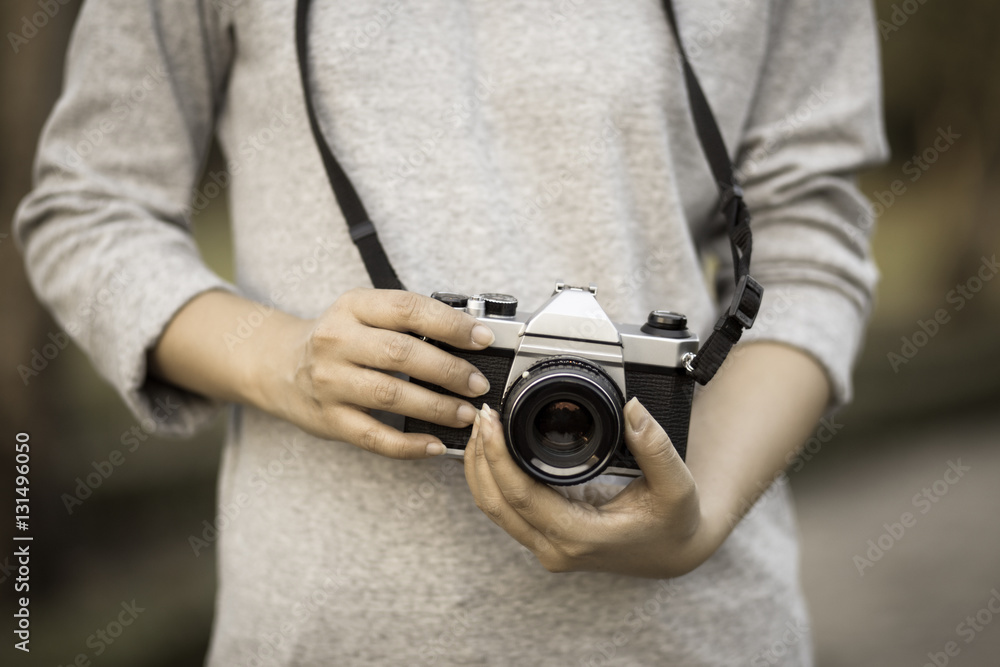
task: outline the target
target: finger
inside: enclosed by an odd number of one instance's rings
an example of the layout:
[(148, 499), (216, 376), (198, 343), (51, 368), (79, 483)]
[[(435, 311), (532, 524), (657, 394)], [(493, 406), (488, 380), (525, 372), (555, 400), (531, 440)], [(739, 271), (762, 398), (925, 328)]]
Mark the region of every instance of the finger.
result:
[(483, 444), (482, 457), (490, 472), (490, 476), (510, 506), (533, 527), (548, 537), (573, 540), (578, 530), (588, 531), (587, 524), (579, 524), (581, 509), (548, 486), (532, 478), (519, 468), (508, 452), (497, 414), (490, 410), (488, 416), (481, 414), (480, 438)]
[(490, 329), (470, 315), (429, 297), (401, 290), (359, 290), (352, 293), (348, 302), (352, 313), (358, 321), (373, 327), (403, 332), (412, 332), (458, 348), (479, 350), (493, 343), (495, 337)]
[(475, 464), (475, 459), (476, 443), (481, 419), (478, 411), (473, 424), (472, 432), (463, 455), (463, 464), (466, 480), (474, 499), (478, 497), (478, 484), (476, 479)]
[(362, 412), (355, 410), (345, 410), (345, 416), (339, 424), (344, 440), (363, 449), (386, 457), (400, 459), (416, 459), (427, 458), (443, 454), (445, 449), (441, 441), (427, 434), (403, 433)]
[(663, 428), (656, 422), (637, 399), (633, 398), (625, 406), (626, 426), (626, 443), (643, 473), (650, 491), (662, 495), (676, 496), (688, 492), (695, 484), (688, 468), (677, 452)]
[(458, 398), (441, 394), (391, 375), (372, 369), (361, 368), (354, 370), (347, 381), (350, 387), (344, 398), (344, 402), (364, 408), (383, 411), (423, 420), (433, 423), (454, 428), (466, 427), (474, 420), (476, 412), (472, 405)]
[(516, 540), (538, 556), (550, 547), (543, 534), (531, 525), (511, 507), (493, 477), (484, 454), (484, 440), (491, 426), (485, 414), (481, 411), (479, 430), (477, 434), (473, 456), (473, 463), (476, 488), (474, 494), (477, 505), (492, 521), (502, 528)]
[[(489, 390), (489, 382), (474, 365), (431, 344), (411, 335), (380, 329), (364, 328), (358, 336), (359, 345), (349, 354), (350, 360), (359, 365), (390, 371), (402, 372), (408, 375), (440, 386), (456, 393), (472, 397), (484, 394)], [(470, 403), (469, 408), (474, 412)]]

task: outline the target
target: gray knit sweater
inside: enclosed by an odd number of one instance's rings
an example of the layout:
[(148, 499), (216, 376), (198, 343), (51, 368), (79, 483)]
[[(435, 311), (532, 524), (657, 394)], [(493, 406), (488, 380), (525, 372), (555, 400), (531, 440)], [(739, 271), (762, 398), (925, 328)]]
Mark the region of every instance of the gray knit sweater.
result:
[[(708, 257), (718, 264), (722, 299), (730, 276), (726, 238), (712, 214), (717, 194), (690, 120), (676, 49), (657, 0), (422, 0), (316, 0), (311, 25), (314, 90), (324, 131), (369, 209), (396, 269), (411, 290), (508, 291), (530, 309), (543, 302), (556, 278), (601, 286), (600, 300), (614, 320), (636, 322), (655, 306), (684, 312), (703, 337), (714, 323), (719, 291), (702, 270)], [(209, 665), (809, 665), (808, 618), (799, 589), (794, 522), (784, 484), (774, 487), (706, 564), (688, 576), (661, 582), (608, 574), (550, 574), (475, 508), (457, 461), (398, 462), (313, 437), (261, 412), (234, 407), (218, 486), (220, 514), (211, 532), (192, 527), (198, 539), (218, 540), (220, 582)], [(333, 199), (307, 125), (294, 55), (294, 0), (87, 0), (67, 60), (66, 86), (42, 136), (34, 189), (17, 213), (16, 229), (36, 291), (137, 415), (166, 433), (189, 434), (220, 406), (147, 377), (144, 358), (176, 311), (202, 290), (224, 287), (298, 315), (316, 316), (349, 287), (370, 284)], [(788, 343), (813, 355), (827, 371), (838, 405), (850, 397), (850, 374), (877, 276), (867, 248), (870, 220), (851, 173), (885, 156), (873, 11), (864, 0), (677, 0), (681, 30), (742, 177), (754, 217), (754, 274), (769, 290), (752, 337)], [(238, 286), (228, 286), (203, 265), (189, 232), (190, 212), (229, 187)], [(223, 147), (228, 165), (194, 193), (213, 134)], [(252, 322), (232, 329), (234, 346)]]

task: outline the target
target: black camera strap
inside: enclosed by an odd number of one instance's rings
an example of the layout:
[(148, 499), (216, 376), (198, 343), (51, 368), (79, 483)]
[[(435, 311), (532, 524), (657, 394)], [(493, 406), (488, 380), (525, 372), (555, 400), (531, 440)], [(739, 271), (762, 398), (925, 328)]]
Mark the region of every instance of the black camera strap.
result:
[[(687, 369), (699, 383), (705, 384), (715, 375), (731, 349), (739, 340), (744, 330), (751, 327), (759, 309), (764, 288), (749, 275), (752, 244), (749, 214), (720, 130), (713, 113), (684, 49), (671, 0), (663, 0), (663, 6), (680, 53), (689, 101), (698, 137), (720, 192), (720, 209), (724, 216), (733, 258), (736, 288), (730, 307), (720, 318), (705, 343), (693, 358), (686, 361)], [(309, 0), (297, 0), (296, 21), (296, 46), (300, 76), (310, 128), (336, 199), (346, 220), (351, 238), (358, 248), (374, 287), (382, 289), (405, 289), (392, 266), (378, 237), (374, 226), (358, 194), (324, 138), (317, 117), (309, 86), (308, 33)]]
[(310, 128), (336, 199), (348, 225), (350, 237), (358, 248), (374, 287), (381, 289), (405, 289), (392, 266), (378, 237), (374, 225), (353, 185), (333, 154), (321, 131), (310, 91), (307, 29), (310, 0), (298, 0), (296, 14), (296, 46), (300, 76)]
[(687, 56), (679, 30), (672, 0), (663, 0), (663, 5), (682, 60), (688, 98), (700, 143), (711, 169), (720, 194), (720, 209), (724, 217), (733, 259), (736, 288), (729, 309), (722, 314), (708, 338), (692, 361), (687, 362), (688, 369), (699, 383), (705, 384), (714, 377), (732, 348), (739, 340), (744, 330), (751, 327), (757, 315), (763, 295), (763, 287), (749, 274), (752, 249), (751, 216), (743, 198), (743, 192), (738, 182), (715, 116)]

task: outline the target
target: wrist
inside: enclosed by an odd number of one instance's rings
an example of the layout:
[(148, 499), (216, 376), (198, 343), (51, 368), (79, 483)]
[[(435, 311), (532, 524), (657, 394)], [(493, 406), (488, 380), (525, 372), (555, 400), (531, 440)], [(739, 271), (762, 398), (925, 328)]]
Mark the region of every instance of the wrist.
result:
[(241, 402), (274, 415), (288, 419), (292, 410), (291, 404), (296, 394), (296, 372), (303, 356), (308, 339), (314, 325), (312, 320), (299, 318), (275, 309), (264, 324), (252, 333), (245, 341), (246, 345), (241, 358), (242, 370), (239, 391)]
[(676, 541), (665, 551), (672, 554), (670, 558), (663, 560), (663, 549), (658, 548), (655, 560), (658, 564), (653, 574), (644, 576), (654, 576), (658, 578), (683, 576), (699, 568), (715, 553), (725, 540), (729, 531), (725, 529), (725, 523), (712, 516), (702, 512), (699, 516), (697, 528), (684, 541)]
[(709, 551), (709, 556), (717, 550), (726, 540), (739, 521), (740, 515), (724, 505), (709, 505), (703, 509), (701, 524), (702, 534), (701, 538), (704, 544)]

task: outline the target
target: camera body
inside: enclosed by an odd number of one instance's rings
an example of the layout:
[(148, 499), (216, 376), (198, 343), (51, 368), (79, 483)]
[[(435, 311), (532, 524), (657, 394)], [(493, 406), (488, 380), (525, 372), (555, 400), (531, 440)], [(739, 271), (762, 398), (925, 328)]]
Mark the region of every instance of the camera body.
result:
[[(509, 295), (436, 293), (432, 297), (471, 314), (493, 331), (496, 341), (482, 351), (461, 350), (433, 341), (429, 341), (476, 366), (490, 382), (490, 392), (478, 399), (499, 410), (510, 455), (526, 473), (543, 482), (558, 485), (580, 484), (601, 474), (636, 476), (642, 474), (624, 442), (624, 403), (636, 396), (670, 437), (679, 455), (685, 456), (694, 382), (684, 365), (699, 348), (698, 338), (687, 330), (685, 316), (667, 311), (653, 311), (644, 325), (614, 324), (597, 302), (595, 285), (584, 288), (557, 283), (551, 299), (527, 317), (517, 312), (517, 300)], [(404, 431), (428, 433), (439, 438), (452, 456), (463, 456), (472, 428), (450, 428), (407, 417)], [(443, 394), (456, 395), (440, 387), (413, 379), (416, 383)]]

